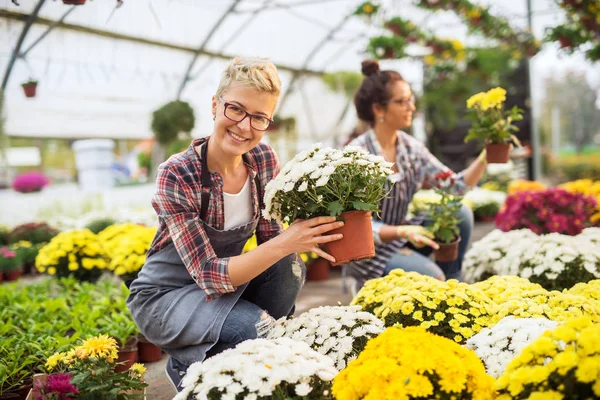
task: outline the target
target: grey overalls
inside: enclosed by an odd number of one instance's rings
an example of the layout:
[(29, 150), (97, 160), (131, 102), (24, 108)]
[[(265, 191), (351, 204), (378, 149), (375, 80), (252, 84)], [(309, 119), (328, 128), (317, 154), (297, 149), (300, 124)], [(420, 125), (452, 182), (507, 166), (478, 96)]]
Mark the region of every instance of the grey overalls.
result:
[[(231, 310), (242, 295), (249, 283), (239, 286), (234, 292), (225, 294), (208, 301), (204, 292), (191, 277), (181, 259), (173, 243), (150, 256), (136, 278), (131, 284), (127, 304), (140, 331), (148, 340), (157, 345), (178, 360), (187, 364), (205, 359), (206, 353), (219, 339), (223, 323)], [(210, 198), (210, 191), (203, 190), (201, 197), (201, 210), (200, 214), (203, 226), (217, 257), (221, 258), (240, 255), (246, 242), (253, 234), (258, 224), (260, 212), (247, 224), (224, 231), (215, 229), (204, 222), (204, 218)], [(282, 272), (287, 275), (289, 271), (291, 285), (286, 285), (286, 290), (295, 290), (294, 302), (301, 287), (306, 273), (304, 264), (295, 253), (282, 259), (270, 267), (266, 272), (274, 268), (282, 268)], [(211, 187), (212, 183), (206, 162), (207, 140), (202, 147), (202, 187)], [(294, 277), (292, 271), (292, 263), (299, 262), (302, 269), (302, 277)], [(294, 303), (284, 306), (286, 313), (293, 312)], [(271, 315), (276, 319), (285, 315)], [(258, 185), (255, 193), (260, 193)], [(259, 184), (256, 178), (255, 185)]]

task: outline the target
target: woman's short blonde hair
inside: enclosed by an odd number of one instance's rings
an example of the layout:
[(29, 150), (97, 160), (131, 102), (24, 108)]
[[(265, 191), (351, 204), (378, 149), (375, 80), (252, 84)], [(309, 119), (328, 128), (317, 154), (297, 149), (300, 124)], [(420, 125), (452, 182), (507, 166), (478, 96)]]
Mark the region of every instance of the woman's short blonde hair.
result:
[(234, 84), (238, 84), (246, 87), (250, 87), (262, 92), (267, 92), (276, 96), (280, 95), (281, 81), (276, 66), (265, 58), (239, 57), (235, 57), (226, 68), (223, 72), (221, 78), (216, 94), (217, 97), (221, 96), (228, 88)]

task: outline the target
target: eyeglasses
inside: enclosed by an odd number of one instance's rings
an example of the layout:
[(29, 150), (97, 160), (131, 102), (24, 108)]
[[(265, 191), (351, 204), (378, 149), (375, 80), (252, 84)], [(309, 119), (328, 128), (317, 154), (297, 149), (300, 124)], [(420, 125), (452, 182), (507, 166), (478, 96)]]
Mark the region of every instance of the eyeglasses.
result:
[(243, 121), (246, 117), (250, 117), (250, 125), (253, 129), (261, 131), (265, 131), (273, 120), (261, 115), (253, 114), (249, 113), (240, 107), (234, 104), (226, 102), (219, 96), (219, 100), (224, 106), (224, 113), (225, 117), (232, 121), (239, 122)]
[(386, 103), (394, 103), (402, 105), (406, 108), (408, 108), (411, 104), (413, 107), (416, 103), (416, 100), (415, 96), (411, 96), (409, 99), (391, 99), (385, 102)]

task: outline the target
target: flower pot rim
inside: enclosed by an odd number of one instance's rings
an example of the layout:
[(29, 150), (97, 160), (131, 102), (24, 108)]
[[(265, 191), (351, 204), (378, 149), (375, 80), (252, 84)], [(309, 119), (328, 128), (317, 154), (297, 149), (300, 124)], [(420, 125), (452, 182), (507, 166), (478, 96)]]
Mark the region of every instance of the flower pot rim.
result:
[(441, 242), (436, 240), (436, 244), (437, 243), (440, 245), (449, 246), (454, 245), (460, 242), (462, 238), (461, 238), (460, 234), (455, 240), (449, 243), (447, 243)]

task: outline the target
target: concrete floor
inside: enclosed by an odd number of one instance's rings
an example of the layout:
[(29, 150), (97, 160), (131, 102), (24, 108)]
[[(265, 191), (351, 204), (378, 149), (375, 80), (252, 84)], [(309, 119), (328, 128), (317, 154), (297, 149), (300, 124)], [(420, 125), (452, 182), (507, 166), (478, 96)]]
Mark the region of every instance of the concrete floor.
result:
[[(348, 305), (352, 298), (350, 293), (344, 293), (342, 289), (342, 278), (340, 269), (332, 269), (329, 279), (324, 281), (308, 281), (303, 288), (296, 304), (296, 314), (300, 314), (312, 308), (325, 305)], [(174, 390), (167, 379), (164, 370), (168, 356), (163, 353), (163, 358), (158, 362), (150, 364), (146, 364), (148, 371), (146, 375), (146, 379), (149, 384), (147, 391), (148, 395), (147, 398), (153, 400), (164, 400), (171, 399), (175, 394)], [(494, 229), (494, 223), (476, 223), (471, 242), (478, 240)]]

